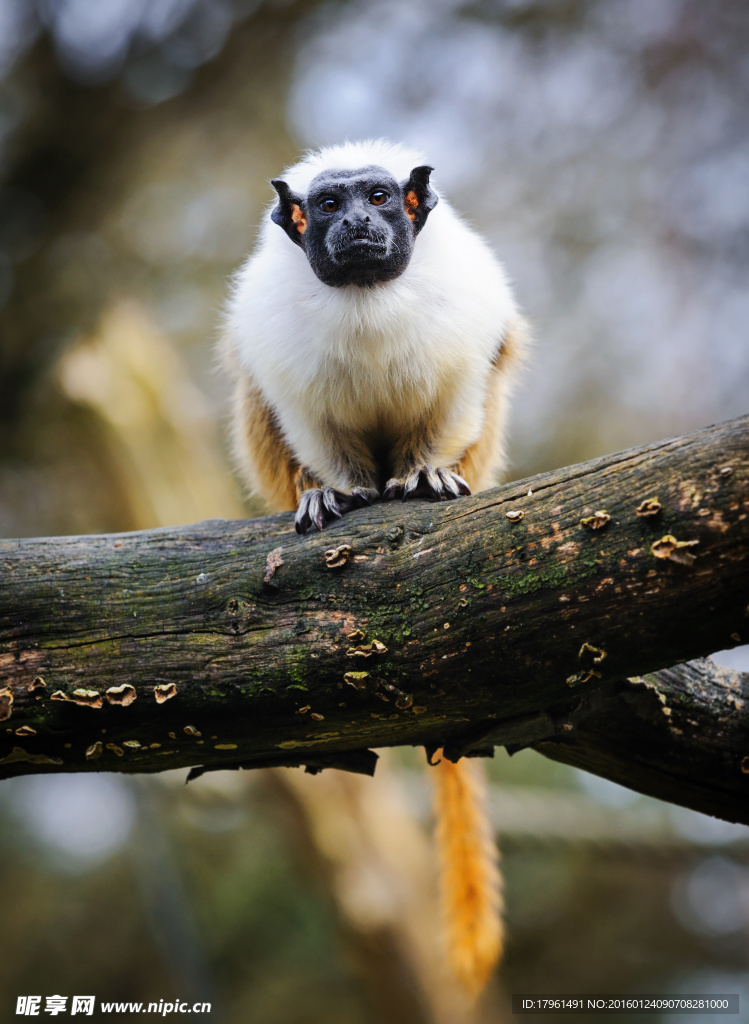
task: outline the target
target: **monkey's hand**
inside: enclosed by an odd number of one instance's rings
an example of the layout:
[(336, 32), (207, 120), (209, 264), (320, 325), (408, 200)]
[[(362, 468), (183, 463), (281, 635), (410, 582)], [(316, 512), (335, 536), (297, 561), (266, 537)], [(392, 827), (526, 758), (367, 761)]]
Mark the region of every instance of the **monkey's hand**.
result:
[(379, 498), (379, 492), (373, 488), (354, 487), (350, 494), (339, 491), (330, 486), (304, 490), (301, 495), (295, 518), (295, 526), (297, 533), (302, 534), (313, 524), (320, 530), (328, 523), (355, 509), (371, 504)]
[(464, 495), (470, 495), (471, 491), (465, 480), (453, 470), (425, 465), (415, 466), (405, 477), (395, 477), (388, 481), (382, 496), (384, 500), (393, 500), (400, 498), (404, 501), (411, 498), (429, 498), (436, 500), (452, 499)]

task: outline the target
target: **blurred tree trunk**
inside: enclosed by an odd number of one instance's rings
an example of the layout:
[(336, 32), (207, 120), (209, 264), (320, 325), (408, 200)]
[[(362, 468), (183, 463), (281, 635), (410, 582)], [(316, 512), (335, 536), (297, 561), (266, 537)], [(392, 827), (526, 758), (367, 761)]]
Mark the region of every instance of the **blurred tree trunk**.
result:
[(331, 772), (314, 779), (300, 772), (276, 769), (267, 774), (276, 805), (291, 831), (291, 848), (301, 852), (306, 868), (312, 867), (335, 905), (355, 966), (378, 1018), (391, 1024), (496, 1024), (504, 1017), (496, 985), (490, 985), (476, 1008), (472, 1006), (445, 965), (443, 929), (438, 906), (434, 850), (419, 822), (415, 819), (400, 780), (386, 756), (373, 781), (347, 773)]
[(264, 137), (272, 141), (274, 170), (293, 154), (293, 147), (277, 112), (283, 108), (294, 48), (294, 35), (289, 26), (313, 9), (319, 0), (296, 0), (277, 9), (268, 4), (235, 25), (220, 56), (198, 69), (192, 84), (180, 97), (146, 108), (128, 97), (119, 79), (97, 86), (74, 81), (60, 64), (49, 36), (43, 33), (12, 76), (34, 116), (27, 116), (14, 136), (1, 179), (15, 218), (23, 213), (26, 252), (20, 254), (13, 271), (14, 286), (0, 313), (0, 456), (25, 443), (30, 419), (38, 425), (47, 404), (40, 400), (31, 418), (29, 405), (38, 385), (45, 382), (50, 364), (70, 340), (95, 330), (103, 310), (120, 295), (133, 261), (124, 251), (117, 254), (117, 278), (105, 282), (82, 266), (70, 275), (58, 259), (60, 239), (85, 236), (101, 245), (100, 264), (112, 258), (100, 236), (107, 218), (119, 209), (144, 159), (153, 165), (167, 138), (189, 125), (196, 132), (206, 123), (220, 124), (223, 111), (240, 96), (253, 95), (253, 101), (244, 112), (243, 128), (249, 139)]

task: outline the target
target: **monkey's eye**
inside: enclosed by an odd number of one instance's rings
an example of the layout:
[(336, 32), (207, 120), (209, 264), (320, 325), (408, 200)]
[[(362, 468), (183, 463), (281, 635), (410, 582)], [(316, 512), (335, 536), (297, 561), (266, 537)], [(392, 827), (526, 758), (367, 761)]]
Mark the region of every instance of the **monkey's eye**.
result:
[(335, 198), (329, 197), (320, 201), (318, 205), (320, 210), (326, 213), (331, 213), (336, 212), (339, 208), (339, 202)]
[(369, 201), (372, 205), (379, 206), (384, 205), (390, 197), (386, 191), (379, 189), (373, 192), (369, 197)]

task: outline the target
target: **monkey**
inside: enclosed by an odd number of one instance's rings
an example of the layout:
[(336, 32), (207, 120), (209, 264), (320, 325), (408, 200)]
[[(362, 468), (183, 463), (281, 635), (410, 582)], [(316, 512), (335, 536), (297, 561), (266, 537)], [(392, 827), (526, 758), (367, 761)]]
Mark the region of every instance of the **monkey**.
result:
[[(244, 482), (273, 511), (294, 510), (297, 533), (317, 529), (379, 500), (453, 500), (493, 485), (505, 463), (505, 422), (510, 386), (525, 349), (527, 329), (501, 264), (482, 237), (459, 217), (431, 180), (432, 167), (417, 153), (383, 140), (366, 140), (312, 151), (271, 182), (277, 197), (263, 220), (257, 246), (236, 276), (225, 320), (222, 353), (234, 381), (232, 428), (234, 453)], [(467, 990), (479, 991), (499, 957), (501, 943), (497, 847), (487, 842), (482, 782), (465, 758), (454, 765), (443, 758), (437, 771), (438, 838), (453, 965)]]

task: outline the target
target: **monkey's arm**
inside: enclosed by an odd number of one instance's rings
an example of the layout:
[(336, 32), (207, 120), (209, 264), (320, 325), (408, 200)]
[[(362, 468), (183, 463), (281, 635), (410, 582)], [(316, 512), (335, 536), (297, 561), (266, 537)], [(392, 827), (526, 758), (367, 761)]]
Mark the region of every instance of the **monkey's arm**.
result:
[[(477, 413), (482, 420), (479, 437), (461, 450), (457, 440), (457, 452), (447, 465), (439, 465), (438, 450), (456, 449), (455, 427), (448, 421), (444, 423), (438, 407), (415, 425), (414, 429), (402, 437), (393, 452), (393, 476), (388, 482), (383, 495), (384, 499), (424, 497), (440, 500), (482, 490), (493, 485), (504, 464), (504, 436), (508, 393), (513, 371), (522, 358), (527, 336), (527, 326), (519, 314), (508, 325), (498, 346), (488, 374), (482, 401), (477, 402)], [(443, 403), (450, 409), (456, 405), (454, 401)]]
[(340, 453), (341, 468), (351, 481), (350, 494), (324, 484), (308, 469), (300, 464), (283, 434), (276, 415), (250, 375), (243, 371), (237, 383), (234, 396), (233, 437), (234, 452), (244, 478), (254, 493), (261, 497), (272, 511), (296, 510), (295, 527), (302, 534), (314, 523), (320, 530), (328, 522), (354, 509), (367, 505), (379, 497), (378, 490), (369, 485), (371, 456), (364, 449), (347, 451), (343, 444), (335, 445), (336, 433), (331, 426), (332, 451)]

